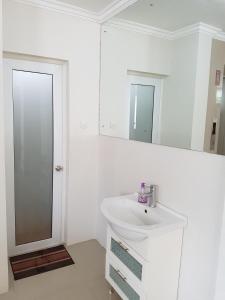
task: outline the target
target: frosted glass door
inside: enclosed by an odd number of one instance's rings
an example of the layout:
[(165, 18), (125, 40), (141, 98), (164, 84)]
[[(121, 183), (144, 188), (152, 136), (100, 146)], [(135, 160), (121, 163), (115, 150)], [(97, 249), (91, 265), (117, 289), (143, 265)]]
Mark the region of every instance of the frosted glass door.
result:
[(19, 245), (42, 240), (49, 239), (52, 237), (52, 219), (53, 197), (53, 76), (51, 75), (25, 71), (13, 70), (13, 125), (14, 147), (14, 182), (15, 204), (15, 233), (16, 245)]
[(152, 142), (153, 122), (154, 104), (154, 95), (155, 87), (153, 86), (144, 85), (136, 84), (132, 84), (131, 87), (130, 111), (130, 139), (133, 140), (145, 142), (150, 143)]
[(63, 151), (63, 108), (62, 69), (61, 65), (23, 60), (4, 59), (4, 86), (6, 145), (6, 188), (8, 232), (8, 250), (10, 256), (22, 254), (58, 245), (63, 242), (62, 226), (63, 222), (63, 184), (64, 180)]

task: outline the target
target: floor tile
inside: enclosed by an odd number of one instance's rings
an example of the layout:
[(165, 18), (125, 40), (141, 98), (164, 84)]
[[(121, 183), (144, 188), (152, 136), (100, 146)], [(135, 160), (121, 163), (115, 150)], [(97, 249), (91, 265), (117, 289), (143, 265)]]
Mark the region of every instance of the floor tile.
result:
[(79, 300), (120, 300), (119, 296), (115, 293), (110, 295), (109, 291), (110, 287), (104, 278), (105, 258), (105, 251), (96, 240), (93, 240), (78, 244), (68, 247), (68, 250), (75, 262), (75, 265), (70, 266), (31, 277), (16, 281), (14, 281), (10, 270), (10, 288), (9, 292), (0, 296), (0, 300)]

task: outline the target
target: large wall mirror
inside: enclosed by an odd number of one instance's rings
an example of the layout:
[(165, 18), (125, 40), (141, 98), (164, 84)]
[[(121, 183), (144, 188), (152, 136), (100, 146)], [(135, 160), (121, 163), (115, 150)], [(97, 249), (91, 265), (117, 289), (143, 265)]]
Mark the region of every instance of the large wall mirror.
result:
[(225, 1), (219, 0), (149, 0), (140, 0), (103, 25), (101, 36), (101, 86), (100, 121), (100, 134), (105, 135), (138, 141), (225, 155), (225, 35)]

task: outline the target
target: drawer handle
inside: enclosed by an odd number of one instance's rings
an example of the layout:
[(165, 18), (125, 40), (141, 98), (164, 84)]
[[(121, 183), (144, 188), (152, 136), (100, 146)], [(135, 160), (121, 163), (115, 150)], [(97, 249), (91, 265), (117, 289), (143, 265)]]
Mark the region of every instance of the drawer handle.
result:
[(126, 278), (119, 270), (116, 270), (116, 272), (122, 280), (126, 282), (127, 279)]
[(127, 252), (130, 250), (126, 247), (120, 242), (117, 243), (121, 246), (121, 249), (122, 247), (124, 251), (125, 250)]

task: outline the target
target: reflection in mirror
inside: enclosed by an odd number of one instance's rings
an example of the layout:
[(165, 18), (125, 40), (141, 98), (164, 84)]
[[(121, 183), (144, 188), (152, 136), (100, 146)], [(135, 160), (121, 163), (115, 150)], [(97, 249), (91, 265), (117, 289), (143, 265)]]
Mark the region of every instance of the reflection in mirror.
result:
[[(129, 95), (128, 100), (128, 106), (124, 113), (129, 113), (128, 117), (129, 125), (127, 137), (132, 140), (150, 143), (158, 143), (159, 124), (159, 120), (158, 115), (160, 107), (161, 87), (161, 80), (150, 77), (145, 76), (134, 76), (128, 75), (128, 91)], [(123, 125), (126, 126), (126, 124)]]
[(153, 119), (154, 97), (154, 86), (137, 84), (132, 84), (130, 90), (131, 93), (130, 98), (130, 118), (129, 123), (130, 121), (129, 132), (129, 138), (132, 140), (147, 142), (152, 143)]
[(176, 0), (171, 1), (161, 0), (151, 2), (140, 0), (106, 23), (102, 28), (101, 47), (101, 92), (100, 115), (100, 134), (148, 143), (152, 143), (225, 155), (225, 74), (224, 70), (225, 62), (225, 2), (190, 0), (192, 1)]

